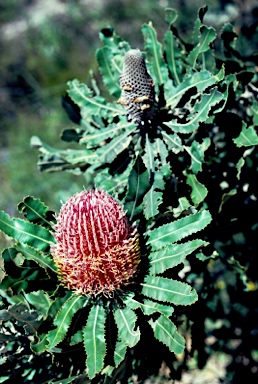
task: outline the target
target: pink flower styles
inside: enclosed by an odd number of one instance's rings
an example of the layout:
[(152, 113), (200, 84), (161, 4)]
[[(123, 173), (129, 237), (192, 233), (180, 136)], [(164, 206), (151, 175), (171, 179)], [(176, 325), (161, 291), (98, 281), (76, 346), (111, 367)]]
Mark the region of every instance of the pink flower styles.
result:
[(51, 247), (51, 252), (58, 267), (60, 280), (65, 287), (79, 294), (86, 295), (93, 297), (102, 294), (106, 296), (112, 296), (113, 292), (131, 283), (136, 274), (140, 259), (140, 250), (138, 233), (135, 227), (130, 225), (123, 209), (113, 197), (103, 191), (94, 190), (78, 192), (63, 205), (57, 218), (57, 223), (53, 226), (55, 242)]

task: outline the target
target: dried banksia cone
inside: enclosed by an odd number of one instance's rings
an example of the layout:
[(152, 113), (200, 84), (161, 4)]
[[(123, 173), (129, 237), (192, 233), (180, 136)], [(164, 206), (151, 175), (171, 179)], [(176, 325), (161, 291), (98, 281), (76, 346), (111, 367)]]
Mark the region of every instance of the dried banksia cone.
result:
[(63, 205), (57, 218), (57, 223), (53, 226), (56, 243), (52, 244), (51, 252), (58, 267), (60, 280), (65, 287), (83, 295), (94, 296), (101, 294), (111, 297), (113, 292), (132, 282), (132, 279), (136, 274), (140, 259), (140, 250), (138, 233), (135, 227), (130, 225), (123, 209), (109, 194), (99, 190), (81, 191), (74, 195)]
[(145, 61), (139, 49), (132, 49), (125, 53), (123, 70), (120, 76), (120, 84), (122, 91), (121, 96), (118, 102), (122, 104), (126, 107), (128, 115), (128, 119), (136, 123), (138, 123), (151, 120), (154, 114), (154, 104), (155, 98), (154, 83), (147, 71)]

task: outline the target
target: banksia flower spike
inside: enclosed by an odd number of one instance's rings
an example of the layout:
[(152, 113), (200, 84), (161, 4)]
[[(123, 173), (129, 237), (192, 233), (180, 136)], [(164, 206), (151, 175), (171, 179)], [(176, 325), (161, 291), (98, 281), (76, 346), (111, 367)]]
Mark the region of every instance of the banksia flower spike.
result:
[(95, 190), (81, 192), (74, 195), (63, 205), (57, 218), (57, 223), (53, 226), (56, 243), (52, 244), (51, 250), (54, 260), (58, 266), (60, 279), (63, 285), (79, 294), (86, 295), (93, 297), (102, 294), (106, 296), (112, 296), (115, 290), (118, 290), (132, 282), (132, 278), (136, 275), (140, 259), (140, 250), (138, 234), (136, 228), (130, 225), (123, 209), (113, 197), (103, 191)]
[(125, 53), (123, 70), (120, 76), (120, 84), (122, 91), (121, 96), (118, 102), (126, 107), (128, 115), (128, 119), (136, 123), (139, 123), (151, 120), (154, 114), (154, 104), (155, 98), (154, 83), (147, 71), (145, 61), (139, 49), (132, 49)]

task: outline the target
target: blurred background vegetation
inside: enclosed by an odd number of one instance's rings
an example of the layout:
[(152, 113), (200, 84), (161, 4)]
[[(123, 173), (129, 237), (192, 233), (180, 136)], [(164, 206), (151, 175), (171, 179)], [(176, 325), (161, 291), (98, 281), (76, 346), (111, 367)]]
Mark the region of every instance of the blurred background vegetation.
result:
[[(38, 152), (30, 147), (30, 136), (37, 135), (51, 145), (61, 147), (66, 145), (59, 140), (60, 131), (73, 126), (62, 107), (62, 97), (65, 93), (67, 81), (76, 78), (86, 83), (90, 81), (90, 68), (97, 75), (97, 64), (95, 58), (95, 51), (100, 45), (98, 37), (99, 30), (108, 26), (113, 26), (117, 34), (128, 40), (132, 47), (144, 48), (141, 32), (142, 23), (152, 20), (159, 36), (163, 36), (167, 26), (164, 20), (164, 7), (173, 7), (179, 12), (177, 26), (186, 41), (191, 33), (198, 9), (206, 3), (202, 0), (66, 0), (0, 0), (0, 49), (1, 53), (0, 70), (0, 177), (1, 183), (0, 208), (12, 215), (17, 215), (16, 205), (25, 195), (33, 195), (39, 197), (54, 210), (60, 209), (60, 200), (65, 200), (67, 196), (83, 188), (84, 182), (83, 176), (65, 172), (49, 174), (39, 174), (36, 163)], [(241, 32), (240, 47), (244, 56), (250, 54), (258, 44), (258, 39), (256, 31), (258, 22), (258, 8), (256, 0), (233, 0), (206, 0), (209, 9), (204, 22), (213, 26), (219, 31), (224, 23), (229, 22), (233, 24), (237, 32)]]

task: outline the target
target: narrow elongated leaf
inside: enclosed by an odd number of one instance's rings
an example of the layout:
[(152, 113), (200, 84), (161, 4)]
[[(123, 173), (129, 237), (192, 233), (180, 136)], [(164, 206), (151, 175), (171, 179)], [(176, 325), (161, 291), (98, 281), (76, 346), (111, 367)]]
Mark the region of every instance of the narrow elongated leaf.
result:
[(246, 124), (244, 121), (242, 124), (242, 129), (240, 134), (237, 138), (233, 139), (233, 141), (237, 146), (238, 147), (246, 146), (257, 145), (258, 143), (258, 137), (257, 133), (254, 128), (255, 127), (249, 126), (251, 127), (246, 128)]
[(23, 199), (23, 201), (19, 203), (17, 207), (20, 213), (23, 213), (25, 217), (26, 217), (28, 221), (41, 221), (47, 225), (51, 225), (51, 223), (47, 220), (46, 219), (45, 215), (46, 215), (48, 211), (48, 207), (39, 199), (31, 196), (28, 196)]
[(173, 244), (166, 247), (160, 250), (155, 252), (151, 252), (149, 256), (150, 264), (149, 274), (154, 275), (163, 273), (166, 269), (172, 268), (179, 264), (184, 260), (186, 256), (190, 254), (200, 247), (208, 245), (208, 243), (204, 241), (198, 239), (180, 244)]
[(192, 188), (192, 191), (190, 195), (193, 203), (196, 206), (203, 201), (206, 197), (208, 193), (208, 191), (206, 187), (198, 181), (196, 175), (192, 174), (187, 174), (187, 172), (183, 172), (187, 177), (186, 183)]
[(118, 340), (116, 343), (115, 349), (114, 352), (114, 359), (115, 367), (117, 367), (124, 359), (126, 354), (127, 348), (128, 347), (124, 341), (122, 340)]
[(121, 123), (111, 124), (107, 127), (97, 130), (96, 129), (94, 133), (88, 133), (84, 135), (80, 141), (80, 144), (86, 144), (87, 148), (94, 147), (101, 145), (105, 140), (110, 139), (116, 136), (121, 133), (124, 129), (129, 128), (130, 130), (131, 123), (125, 122)]
[(103, 162), (111, 163), (118, 155), (119, 154), (128, 147), (132, 139), (131, 133), (138, 128), (134, 125), (130, 125), (125, 133), (117, 137), (116, 137), (107, 144), (101, 148), (97, 149), (96, 154), (100, 157), (100, 161)]
[(157, 250), (165, 246), (183, 239), (184, 238), (203, 229), (209, 224), (211, 220), (211, 214), (205, 210), (194, 214), (164, 225), (154, 229), (149, 232), (148, 233), (149, 238), (147, 244), (151, 245), (153, 250)]
[(35, 249), (30, 246), (20, 243), (18, 243), (14, 245), (14, 247), (17, 251), (22, 253), (22, 254), (25, 259), (34, 261), (40, 266), (45, 269), (49, 268), (50, 269), (54, 272), (56, 273), (57, 271), (57, 267), (52, 258), (48, 255)]
[(99, 96), (94, 96), (91, 90), (84, 84), (75, 79), (75, 80), (68, 82), (69, 89), (68, 93), (71, 98), (81, 109), (81, 113), (83, 117), (87, 119), (88, 115), (93, 115), (100, 116), (106, 118), (110, 115), (114, 117), (115, 116), (120, 114), (124, 114), (124, 109), (118, 105), (107, 103), (103, 97)]
[(224, 79), (224, 68), (216, 75), (212, 75), (209, 71), (205, 70), (198, 72), (192, 74), (188, 77), (180, 84), (176, 87), (169, 90), (166, 95), (167, 106), (175, 107), (186, 92), (193, 87), (196, 87), (198, 92), (203, 92), (204, 90), (220, 81)]
[(11, 219), (9, 215), (2, 211), (0, 211), (0, 230), (10, 237), (20, 242), (24, 243), (42, 251), (46, 250), (54, 239), (50, 233), (49, 230), (39, 225), (34, 224), (18, 218), (13, 218)]
[(89, 378), (92, 379), (103, 368), (106, 351), (105, 331), (106, 313), (105, 309), (101, 305), (96, 305), (91, 308), (86, 325), (83, 332), (84, 334), (84, 344), (87, 356), (86, 363)]
[(52, 349), (61, 342), (62, 342), (66, 335), (70, 326), (73, 317), (77, 311), (87, 304), (87, 299), (82, 296), (72, 296), (64, 303), (58, 312), (54, 320), (54, 325), (57, 327), (48, 333), (47, 338), (49, 342), (48, 346), (48, 350)]
[(196, 103), (194, 109), (194, 113), (189, 116), (187, 123), (179, 123), (175, 120), (169, 122), (163, 123), (172, 130), (176, 132), (185, 133), (190, 133), (198, 129), (199, 124), (207, 119), (210, 111), (212, 107), (219, 103), (220, 101), (224, 99), (224, 95), (215, 89), (213, 89), (210, 94), (204, 94), (201, 98), (200, 102)]
[(138, 327), (135, 331), (135, 325), (137, 317), (136, 316), (135, 312), (129, 308), (126, 307), (122, 309), (118, 309), (114, 312), (114, 316), (115, 320), (118, 330), (118, 339), (123, 341), (127, 346), (131, 347), (131, 348), (137, 344), (140, 339), (140, 331)]
[(198, 298), (196, 291), (192, 287), (187, 284), (171, 279), (161, 277), (151, 276), (147, 276), (142, 284), (142, 294), (150, 298), (154, 299), (158, 301), (168, 302), (177, 305), (189, 305), (194, 303)]
[(154, 151), (154, 147), (152, 143), (151, 143), (147, 134), (146, 133), (145, 140), (145, 152), (143, 156), (142, 157), (144, 163), (150, 175), (152, 175), (155, 169), (154, 168), (154, 160), (155, 156)]
[(210, 27), (202, 26), (200, 29), (200, 35), (198, 44), (197, 44), (189, 54), (187, 58), (187, 62), (189, 63), (192, 68), (195, 68), (196, 62), (200, 54), (205, 52), (209, 50), (210, 48), (210, 44), (215, 40), (216, 36), (216, 32), (214, 28)]
[(180, 335), (179, 335), (173, 322), (164, 316), (162, 314), (156, 321), (150, 320), (149, 322), (152, 327), (154, 332), (154, 336), (168, 347), (171, 352), (173, 352), (177, 354), (181, 354), (184, 350), (185, 346), (185, 342), (184, 338)]
[(118, 99), (121, 92), (119, 84), (119, 75), (120, 73), (116, 66), (112, 65), (114, 64), (114, 56), (112, 50), (108, 47), (106, 46), (101, 48), (96, 51), (96, 55), (99, 66), (99, 69), (102, 75), (103, 79), (103, 80), (109, 91), (111, 95), (114, 95)]
[(183, 63), (182, 65), (182, 61), (183, 53), (181, 48), (180, 50), (180, 45), (179, 41), (176, 37), (171, 30), (170, 30), (166, 32), (164, 40), (164, 50), (166, 54), (166, 59), (168, 66), (169, 69), (173, 79), (174, 85), (177, 86), (180, 84), (180, 75), (182, 71)]
[(130, 221), (133, 217), (141, 208), (143, 197), (150, 185), (149, 174), (144, 165), (140, 156), (136, 160), (134, 165), (130, 173), (128, 181), (128, 188), (126, 196), (124, 205), (130, 217)]
[(150, 71), (155, 83), (159, 85), (166, 84), (169, 79), (168, 76), (168, 70), (163, 57), (162, 48), (161, 44), (157, 41), (157, 37), (156, 32), (151, 23), (142, 25), (142, 30), (144, 37), (145, 45), (145, 49), (146, 49), (150, 67)]

